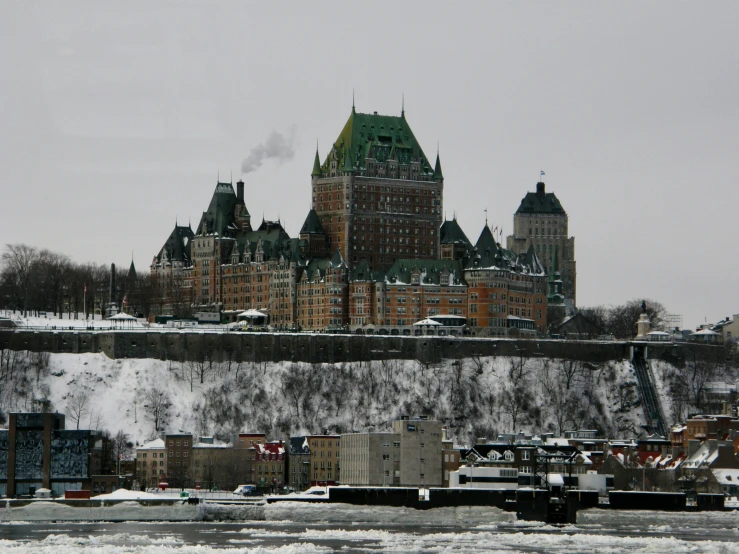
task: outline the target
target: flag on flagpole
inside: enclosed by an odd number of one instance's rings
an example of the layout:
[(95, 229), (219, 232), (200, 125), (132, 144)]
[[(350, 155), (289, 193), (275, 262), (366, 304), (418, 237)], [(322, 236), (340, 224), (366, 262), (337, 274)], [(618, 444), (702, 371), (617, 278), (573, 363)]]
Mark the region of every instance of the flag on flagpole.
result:
[(87, 288), (86, 286), (86, 282), (84, 285), (84, 292), (86, 293)]
[(545, 176), (545, 172), (542, 170), (541, 169), (540, 174), (541, 176)]

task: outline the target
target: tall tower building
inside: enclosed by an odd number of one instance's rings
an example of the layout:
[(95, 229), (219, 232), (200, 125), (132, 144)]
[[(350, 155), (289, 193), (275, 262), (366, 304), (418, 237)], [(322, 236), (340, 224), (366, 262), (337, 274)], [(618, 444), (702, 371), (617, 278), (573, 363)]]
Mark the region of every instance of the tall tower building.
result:
[(365, 260), (372, 268), (388, 269), (398, 258), (437, 259), (439, 255), (439, 230), (442, 222), (443, 176), (438, 153), (433, 167), (421, 148), (406, 120), (404, 110), (399, 117), (359, 113), (353, 108), (346, 124), (322, 164), (317, 151), (311, 176), (312, 192), (312, 206), (325, 233), (330, 253), (338, 249), (351, 268)]
[(507, 248), (519, 254), (526, 253), (531, 244), (546, 269), (548, 275), (552, 275), (557, 269), (560, 273), (565, 303), (576, 306), (576, 282), (575, 237), (568, 237), (568, 215), (554, 193), (545, 191), (545, 183), (539, 181), (536, 186), (536, 192), (527, 192), (514, 216), (514, 233), (507, 237)]

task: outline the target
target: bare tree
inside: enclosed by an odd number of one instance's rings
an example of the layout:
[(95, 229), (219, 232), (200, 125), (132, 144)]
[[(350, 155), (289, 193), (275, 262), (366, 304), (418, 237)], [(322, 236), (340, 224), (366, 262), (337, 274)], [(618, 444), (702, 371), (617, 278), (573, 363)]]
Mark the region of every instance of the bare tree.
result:
[(167, 423), (167, 411), (171, 404), (169, 396), (167, 392), (153, 385), (145, 394), (145, 400), (146, 418), (153, 423), (157, 432)]
[(68, 399), (66, 407), (67, 414), (72, 420), (76, 422), (76, 428), (80, 429), (80, 422), (83, 417), (89, 413), (90, 407), (90, 400), (88, 395), (81, 391), (77, 391)]
[(89, 412), (89, 423), (88, 428), (92, 430), (99, 430), (103, 428), (105, 422), (102, 413), (102, 409), (100, 408), (97, 409), (91, 408)]
[(39, 259), (39, 253), (36, 248), (28, 245), (19, 243), (20, 244), (6, 244), (6, 250), (2, 255), (2, 260), (4, 265), (14, 276), (22, 297), (24, 318), (27, 314), (28, 308), (28, 292), (30, 279), (35, 266)]
[[(626, 339), (633, 338), (636, 333), (636, 324), (642, 311), (642, 300), (632, 300), (625, 304), (613, 307), (609, 310), (608, 319), (608, 332), (618, 339)], [(652, 329), (661, 329), (666, 311), (664, 307), (661, 303), (650, 300), (644, 300), (646, 307), (646, 312), (649, 317)]]
[(186, 362), (182, 366), (182, 375), (185, 381), (189, 383), (191, 392), (193, 391), (195, 383), (199, 382), (201, 385), (204, 384), (205, 377), (212, 374), (214, 370), (213, 360), (199, 355), (197, 358)]
[(577, 381), (582, 370), (582, 364), (580, 361), (572, 359), (560, 359), (557, 363), (558, 374), (567, 391), (569, 391), (573, 384)]
[(116, 473), (120, 475), (120, 461), (124, 459), (131, 451), (133, 444), (130, 439), (129, 435), (122, 430), (119, 430), (111, 441), (113, 450), (113, 454), (116, 461)]
[(530, 388), (527, 383), (522, 380), (515, 384), (510, 382), (503, 386), (500, 397), (500, 403), (504, 410), (511, 420), (512, 430), (515, 434), (517, 425), (526, 414), (531, 404), (531, 399)]

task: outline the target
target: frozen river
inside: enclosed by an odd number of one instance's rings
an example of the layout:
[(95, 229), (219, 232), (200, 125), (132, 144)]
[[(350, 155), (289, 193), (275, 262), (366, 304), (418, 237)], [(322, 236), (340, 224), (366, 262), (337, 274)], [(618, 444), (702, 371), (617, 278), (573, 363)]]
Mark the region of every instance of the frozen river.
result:
[(337, 514), (334, 522), (325, 518), (332, 516), (328, 505), (316, 511), (298, 507), (290, 513), (285, 507), (274, 513), (267, 513), (265, 521), (219, 522), (99, 523), (28, 523), (14, 522), (0, 523), (0, 552), (17, 554), (118, 553), (135, 553), (206, 554), (211, 552), (278, 553), (345, 552), (602, 552), (651, 552), (668, 553), (739, 552), (739, 513), (663, 513), (590, 510), (580, 513), (577, 525), (553, 526), (529, 522), (517, 522), (511, 514), (489, 509), (435, 510), (416, 512), (398, 508), (370, 508), (348, 507)]

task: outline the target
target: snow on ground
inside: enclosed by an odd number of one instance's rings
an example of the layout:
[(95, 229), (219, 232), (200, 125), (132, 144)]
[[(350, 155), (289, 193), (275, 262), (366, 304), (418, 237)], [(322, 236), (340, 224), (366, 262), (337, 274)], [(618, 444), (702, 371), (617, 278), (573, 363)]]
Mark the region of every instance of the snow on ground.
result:
[(84, 314), (77, 314), (77, 319), (74, 314), (63, 314), (63, 318), (50, 314), (47, 316), (30, 316), (24, 317), (17, 312), (15, 313), (9, 313), (8, 316), (18, 328), (39, 328), (63, 330), (84, 330), (91, 327), (97, 330), (109, 330), (117, 328), (134, 329), (132, 330), (144, 329), (149, 327), (145, 319), (140, 319), (130, 322), (121, 322), (115, 323), (106, 319), (101, 319), (99, 315), (92, 318), (84, 319)]
[(162, 498), (162, 496), (140, 491), (132, 491), (122, 488), (111, 493), (98, 495), (94, 497), (97, 500), (154, 500), (154, 499), (158, 500)]
[[(167, 422), (158, 430), (187, 430), (196, 435), (214, 435), (225, 438), (236, 432), (259, 431), (274, 437), (314, 432), (327, 427), (339, 432), (371, 428), (383, 430), (402, 415), (427, 414), (448, 423), (461, 444), (478, 436), (513, 431), (513, 422), (505, 398), (516, 385), (530, 392), (529, 410), (519, 414), (514, 430), (558, 432), (556, 403), (543, 401), (550, 396), (544, 386), (547, 371), (556, 380), (562, 362), (537, 358), (524, 359), (524, 383), (512, 381), (518, 377), (519, 358), (496, 357), (463, 360), (461, 374), (449, 363), (425, 365), (413, 360), (337, 364), (271, 363), (211, 364), (201, 382), (193, 364), (151, 359), (109, 359), (103, 353), (50, 354), (50, 375), (44, 376), (35, 393), (47, 389), (52, 409), (64, 413), (70, 396), (83, 393), (90, 397), (90, 409), (80, 422), (80, 428), (105, 428), (113, 433), (124, 429), (135, 443), (142, 444), (158, 435), (146, 405), (146, 394), (155, 387), (165, 390), (170, 400)], [(639, 401), (624, 405), (619, 400), (619, 386), (636, 380), (629, 362), (609, 362), (596, 370), (580, 369), (565, 396), (578, 402), (580, 409), (577, 422), (568, 417), (568, 427), (601, 428), (610, 436), (633, 436), (643, 422)], [(564, 410), (573, 402), (558, 404)], [(68, 428), (76, 423), (67, 419)]]

